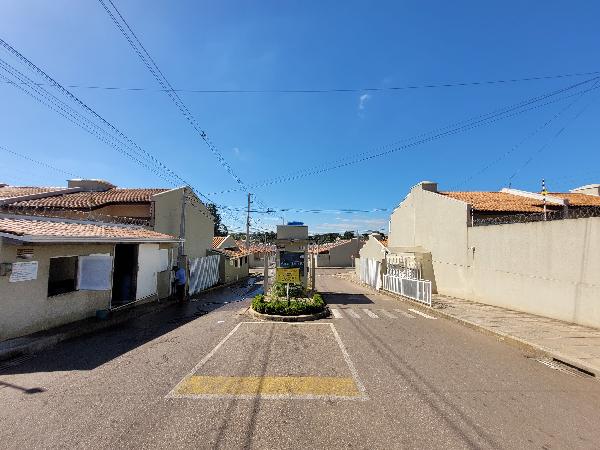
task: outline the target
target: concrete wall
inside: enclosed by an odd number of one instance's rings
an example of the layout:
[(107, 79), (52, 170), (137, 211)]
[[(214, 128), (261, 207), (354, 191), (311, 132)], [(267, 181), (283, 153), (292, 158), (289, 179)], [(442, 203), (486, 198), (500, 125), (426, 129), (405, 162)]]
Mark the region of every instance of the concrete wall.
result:
[(328, 254), (318, 254), (316, 260), (316, 267), (352, 267), (354, 263), (352, 256), (358, 257), (360, 248), (363, 242), (355, 238), (349, 242), (335, 247), (330, 248)]
[[(77, 291), (48, 297), (48, 279), (50, 258), (60, 256), (75, 256), (88, 255), (96, 253), (107, 253), (114, 254), (114, 244), (77, 244), (73, 245), (53, 244), (46, 245), (25, 245), (34, 249), (33, 261), (38, 261), (38, 272), (36, 280), (9, 283), (9, 276), (0, 276), (0, 340), (20, 336), (61, 325), (95, 315), (95, 310), (108, 308), (110, 304), (111, 290), (103, 291)], [(2, 243), (0, 239), (0, 262), (17, 262), (16, 254), (17, 248), (26, 246), (20, 246)]]
[(390, 225), (389, 247), (421, 247), (431, 253), (434, 279), (439, 293), (571, 322), (600, 328), (600, 218), (575, 219), (475, 227), (468, 226), (469, 208), (467, 204), (424, 189), (418, 184), (391, 216)]
[[(185, 223), (185, 235), (184, 252), (190, 258), (203, 257), (208, 255), (207, 251), (211, 249), (214, 230), (214, 223), (207, 208), (200, 201), (186, 200)], [(154, 195), (154, 230), (179, 237), (180, 231), (182, 200), (185, 191), (189, 197), (195, 195), (187, 188), (178, 188)]]

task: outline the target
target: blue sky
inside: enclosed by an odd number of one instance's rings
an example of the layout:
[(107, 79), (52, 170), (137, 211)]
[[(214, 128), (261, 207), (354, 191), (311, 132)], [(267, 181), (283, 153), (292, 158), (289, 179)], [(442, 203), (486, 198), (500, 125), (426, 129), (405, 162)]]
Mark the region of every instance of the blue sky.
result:
[[(231, 2), (113, 0), (174, 88), (209, 90), (247, 90), (372, 88), (506, 79), (599, 71), (597, 56), (599, 6), (593, 2), (475, 2), (362, 2)], [(567, 78), (462, 87), (322, 93), (183, 93), (179, 94), (238, 175), (249, 185), (334, 161), (356, 153), (368, 152), (437, 128), (589, 79), (592, 75)], [(325, 210), (394, 208), (414, 184), (423, 179), (437, 181), (441, 190), (499, 190), (514, 172), (512, 187), (538, 191), (543, 177), (554, 191), (600, 181), (598, 123), (600, 90), (591, 90), (510, 118), (352, 165), (292, 181), (254, 188), (255, 195), (269, 207)], [(62, 84), (149, 88), (143, 91), (71, 88), (72, 92), (169, 167), (219, 204), (244, 206), (245, 192), (219, 192), (238, 187), (159, 87), (96, 0), (4, 0), (0, 17), (1, 37)], [(0, 88), (0, 146), (85, 177), (104, 178), (122, 187), (168, 186), (164, 181), (5, 82)], [(314, 232), (387, 228), (388, 211), (368, 213), (282, 213), (275, 216), (261, 215), (260, 226), (270, 228), (283, 219), (305, 221)], [(0, 181), (21, 185), (64, 185), (66, 175), (35, 165), (0, 149)], [(229, 225), (243, 226), (243, 214), (228, 218)], [(0, 58), (15, 65), (8, 52), (0, 50)]]

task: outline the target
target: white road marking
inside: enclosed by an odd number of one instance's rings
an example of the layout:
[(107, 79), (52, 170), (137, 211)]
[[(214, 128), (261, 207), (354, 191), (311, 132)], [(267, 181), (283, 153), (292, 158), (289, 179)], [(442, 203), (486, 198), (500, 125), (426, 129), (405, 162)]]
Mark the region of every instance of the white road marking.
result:
[(395, 309), (393, 310), (399, 313), (408, 318), (412, 319), (416, 318), (414, 316), (400, 309)]
[(363, 310), (369, 317), (378, 319), (380, 317), (373, 312), (368, 309), (363, 309)]
[(349, 315), (354, 318), (359, 319), (362, 317), (352, 309), (347, 309), (346, 311), (348, 315)]
[(381, 309), (377, 310), (379, 311), (384, 315), (390, 318), (395, 319), (397, 318), (397, 316), (385, 310)]
[(409, 308), (409, 312), (410, 311), (423, 317), (430, 319), (436, 319), (436, 317), (431, 316), (427, 314), (417, 310)]
[(332, 308), (330, 310), (334, 317), (334, 318), (338, 319), (343, 317), (341, 313), (338, 309)]

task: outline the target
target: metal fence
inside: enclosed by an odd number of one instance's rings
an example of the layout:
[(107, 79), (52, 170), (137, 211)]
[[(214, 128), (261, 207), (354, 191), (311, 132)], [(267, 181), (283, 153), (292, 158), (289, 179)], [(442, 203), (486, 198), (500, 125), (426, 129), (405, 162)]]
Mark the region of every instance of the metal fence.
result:
[(190, 260), (190, 267), (189, 294), (192, 295), (213, 286), (217, 284), (219, 280), (219, 264), (221, 256), (219, 255), (211, 255), (211, 256), (196, 258)]
[(432, 306), (431, 285), (431, 281), (425, 280), (420, 280), (385, 274), (383, 277), (383, 289), (412, 299), (428, 306)]
[[(554, 210), (549, 210), (546, 214), (542, 213), (511, 214), (493, 217), (482, 217), (480, 218), (474, 217), (472, 221), (473, 226), (497, 225), (506, 224), (561, 220), (595, 217), (600, 217), (600, 207), (571, 207), (566, 212)], [(476, 211), (473, 210), (471, 214), (476, 215)]]

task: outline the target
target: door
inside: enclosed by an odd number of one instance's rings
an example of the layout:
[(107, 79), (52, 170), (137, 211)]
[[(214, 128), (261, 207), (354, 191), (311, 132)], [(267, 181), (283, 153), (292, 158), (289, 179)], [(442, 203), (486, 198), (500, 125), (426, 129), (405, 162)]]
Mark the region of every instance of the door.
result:
[(112, 295), (111, 307), (121, 306), (135, 300), (138, 266), (137, 268), (138, 252), (138, 246), (135, 244), (115, 244), (115, 250), (113, 276)]

